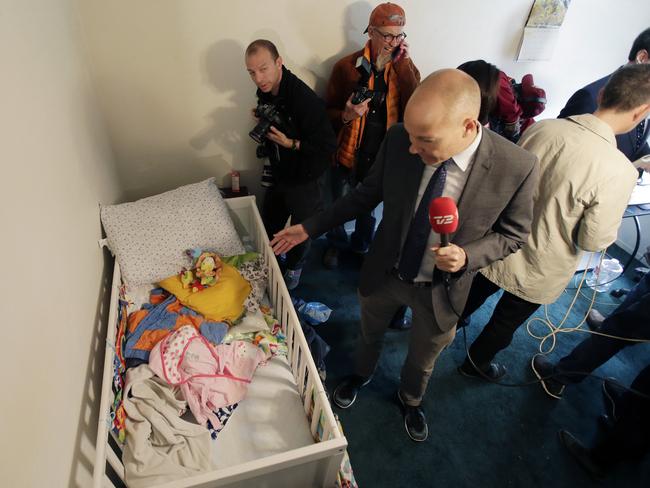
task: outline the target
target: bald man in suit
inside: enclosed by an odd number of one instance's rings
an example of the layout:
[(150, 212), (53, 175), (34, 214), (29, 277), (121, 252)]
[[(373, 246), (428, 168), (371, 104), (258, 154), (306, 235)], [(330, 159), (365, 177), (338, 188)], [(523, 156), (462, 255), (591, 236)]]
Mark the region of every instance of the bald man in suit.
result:
[[(481, 94), (477, 84), (468, 74), (450, 68), (433, 73), (417, 88), (408, 103), (403, 124), (397, 124), (388, 131), (375, 162), (363, 183), (324, 212), (276, 234), (271, 244), (277, 254), (373, 208), (384, 201), (383, 219), (361, 270), (358, 294), (361, 308), (361, 335), (358, 345), (355, 373), (345, 378), (335, 389), (332, 400), (341, 408), (349, 408), (355, 400), (360, 388), (369, 383), (378, 362), (388, 324), (398, 307), (406, 305), (413, 309), (413, 320), (407, 356), (401, 372), (401, 381), (397, 396), (402, 405), (406, 431), (413, 441), (424, 441), (428, 435), (428, 426), (421, 403), (437, 357), (454, 338), (458, 315), (463, 309), (475, 273), (479, 269), (514, 252), (526, 242), (532, 217), (532, 195), (538, 179), (537, 158), (488, 129), (483, 129), (478, 121)], [(440, 235), (431, 230), (426, 216), (430, 200), (439, 196), (450, 197), (458, 203), (459, 223), (449, 246), (440, 247)]]

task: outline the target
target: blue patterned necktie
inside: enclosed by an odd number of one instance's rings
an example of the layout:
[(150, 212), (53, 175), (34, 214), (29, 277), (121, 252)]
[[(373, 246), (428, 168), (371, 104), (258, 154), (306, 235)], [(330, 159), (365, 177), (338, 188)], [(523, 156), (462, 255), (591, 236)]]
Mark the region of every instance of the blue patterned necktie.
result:
[(644, 119), (637, 125), (636, 130), (636, 140), (635, 151), (638, 151), (644, 143), (643, 137), (645, 132), (645, 128), (647, 121), (648, 120)]
[(418, 274), (424, 254), (431, 229), (428, 217), (428, 211), (431, 200), (438, 197), (442, 196), (447, 174), (447, 165), (453, 160), (449, 159), (441, 164), (432, 175), (427, 186), (416, 211), (410, 226), (405, 243), (402, 249), (398, 270), (400, 278), (411, 282)]

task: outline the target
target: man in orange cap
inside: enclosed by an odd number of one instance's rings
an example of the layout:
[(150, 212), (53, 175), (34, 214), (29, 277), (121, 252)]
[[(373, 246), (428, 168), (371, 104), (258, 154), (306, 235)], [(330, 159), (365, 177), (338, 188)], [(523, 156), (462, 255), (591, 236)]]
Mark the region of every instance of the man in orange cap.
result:
[[(404, 30), (406, 20), (404, 10), (394, 3), (381, 3), (370, 14), (368, 28), (363, 32), (368, 34), (369, 39), (364, 48), (342, 58), (334, 66), (327, 86), (326, 97), (326, 108), (335, 131), (338, 135), (338, 145), (332, 172), (332, 196), (335, 201), (364, 179), (373, 163), (388, 128), (403, 120), (405, 106), (413, 91), (420, 81), (420, 75), (409, 55), (409, 48)], [(329, 245), (323, 258), (323, 265), (330, 269), (337, 268), (340, 250), (349, 246), (355, 252), (365, 255), (374, 236), (376, 220), (372, 211), (356, 218), (354, 231), (349, 240), (343, 225), (327, 233)], [(410, 324), (405, 316), (406, 308), (401, 308), (392, 321), (394, 328), (408, 328)], [(371, 90), (363, 96), (354, 96), (365, 90)]]

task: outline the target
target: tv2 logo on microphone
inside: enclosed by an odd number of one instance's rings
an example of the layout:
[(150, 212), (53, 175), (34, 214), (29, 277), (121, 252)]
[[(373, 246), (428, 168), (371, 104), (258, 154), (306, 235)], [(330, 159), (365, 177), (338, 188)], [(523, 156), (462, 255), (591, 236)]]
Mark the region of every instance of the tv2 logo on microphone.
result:
[(432, 216), (433, 219), (436, 225), (442, 225), (451, 224), (454, 220), (454, 215), (443, 215), (439, 216)]

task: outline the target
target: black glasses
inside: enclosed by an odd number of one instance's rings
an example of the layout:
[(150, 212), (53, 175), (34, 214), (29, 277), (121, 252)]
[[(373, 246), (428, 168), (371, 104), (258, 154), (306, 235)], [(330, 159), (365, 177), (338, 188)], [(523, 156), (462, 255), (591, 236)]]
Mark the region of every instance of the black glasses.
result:
[(377, 32), (384, 40), (386, 43), (390, 43), (396, 40), (399, 44), (400, 43), (407, 37), (407, 34), (403, 32), (399, 34), (395, 35), (387, 33), (383, 33), (383, 32), (376, 28), (372, 29)]

